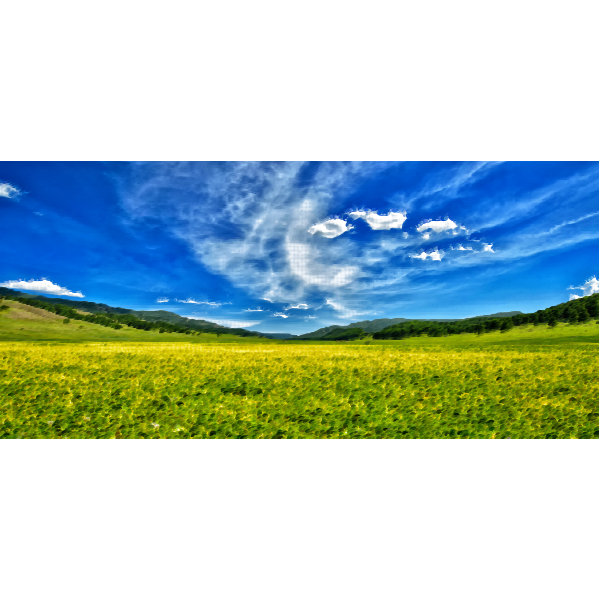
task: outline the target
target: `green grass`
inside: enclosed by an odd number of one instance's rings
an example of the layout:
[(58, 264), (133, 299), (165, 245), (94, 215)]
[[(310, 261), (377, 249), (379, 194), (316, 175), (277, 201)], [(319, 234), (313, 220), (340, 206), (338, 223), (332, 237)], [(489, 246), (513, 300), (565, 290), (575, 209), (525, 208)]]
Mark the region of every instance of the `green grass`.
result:
[(559, 324), (556, 328), (523, 326), (504, 333), (465, 334), (440, 338), (419, 337), (402, 340), (362, 340), (356, 342), (273, 340), (209, 334), (198, 336), (151, 333), (128, 328), (117, 330), (80, 322), (63, 323), (61, 319), (39, 313), (35, 320), (7, 318), (19, 314), (17, 305), (0, 315), (0, 438), (452, 438), (598, 438), (598, 326), (594, 323), (573, 325)]
[(220, 336), (213, 334), (191, 335), (168, 333), (147, 332), (128, 327), (118, 330), (80, 321), (74, 321), (65, 325), (51, 313), (46, 313), (47, 318), (38, 320), (10, 318), (14, 312), (23, 309), (23, 305), (14, 301), (5, 300), (4, 304), (9, 305), (11, 310), (0, 313), (0, 341), (39, 341), (72, 343), (99, 342), (162, 342), (213, 343), (320, 345), (329, 344), (342, 345), (425, 346), (477, 346), (489, 344), (525, 345), (568, 344), (577, 343), (598, 344), (599, 327), (593, 320), (586, 324), (569, 325), (561, 322), (556, 328), (549, 328), (545, 323), (537, 326), (523, 325), (506, 332), (487, 333), (480, 336), (476, 334), (462, 334), (435, 338), (426, 336), (410, 338), (403, 340), (373, 340), (371, 336), (359, 341), (338, 342), (331, 340), (273, 340), (224, 334)]
[(424, 336), (407, 338), (403, 340), (374, 340), (370, 337), (357, 341), (343, 342), (325, 341), (286, 340), (287, 344), (310, 344), (321, 345), (326, 344), (398, 346), (402, 347), (463, 346), (467, 347), (493, 345), (530, 345), (534, 346), (550, 344), (571, 344), (575, 343), (598, 344), (599, 340), (599, 325), (593, 321), (575, 325), (560, 323), (553, 329), (544, 324), (536, 326), (530, 325), (519, 326), (505, 332), (493, 332), (480, 335), (467, 333), (442, 337), (432, 337)]

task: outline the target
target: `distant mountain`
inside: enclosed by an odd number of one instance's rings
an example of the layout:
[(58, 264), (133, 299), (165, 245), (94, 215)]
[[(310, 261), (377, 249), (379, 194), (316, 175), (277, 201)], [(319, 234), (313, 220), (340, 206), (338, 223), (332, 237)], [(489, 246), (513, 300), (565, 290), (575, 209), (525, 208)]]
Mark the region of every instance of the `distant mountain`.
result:
[[(236, 329), (225, 327), (213, 322), (197, 319), (190, 319), (169, 311), (162, 310), (150, 311), (138, 311), (117, 307), (112, 307), (106, 304), (77, 300), (70, 300), (30, 294), (3, 287), (0, 287), (0, 296), (17, 296), (35, 298), (42, 301), (55, 304), (64, 304), (81, 311), (98, 314), (103, 313), (131, 314), (137, 317), (151, 322), (162, 321), (196, 330), (217, 329), (224, 333), (229, 332), (234, 333)], [(306, 334), (296, 335), (285, 333), (264, 333), (237, 328), (238, 331), (244, 331), (271, 339), (312, 339), (321, 338), (337, 329), (344, 329), (359, 328), (368, 333), (375, 333), (395, 324), (408, 321), (426, 321), (449, 322), (461, 321), (466, 319), (412, 319), (400, 318), (388, 319), (384, 318), (351, 323), (345, 326), (341, 325), (328, 326)], [(506, 317), (524, 313), (518, 311), (503, 312), (469, 318), (469, 320), (488, 319)]]
[[(337, 329), (346, 329), (359, 328), (368, 333), (374, 333), (401, 322), (414, 321), (449, 322), (463, 321), (468, 319), (414, 319), (398, 318), (390, 319), (385, 318), (366, 321), (355, 322), (345, 326), (335, 325), (322, 328), (310, 333), (303, 334), (295, 337), (295, 339), (309, 339), (322, 338), (331, 332)], [(519, 314), (524, 314), (520, 311), (495, 313), (491, 315), (484, 315), (470, 318), (469, 320), (482, 320), (512, 316)]]
[(175, 325), (182, 326), (192, 329), (196, 329), (217, 328), (226, 329), (221, 325), (201, 319), (192, 319), (184, 317), (172, 312), (163, 310), (157, 310), (155, 311), (130, 311), (133, 315), (150, 322), (164, 321)]
[(297, 336), (287, 333), (261, 333), (260, 335), (267, 337), (271, 339), (287, 339), (296, 338)]

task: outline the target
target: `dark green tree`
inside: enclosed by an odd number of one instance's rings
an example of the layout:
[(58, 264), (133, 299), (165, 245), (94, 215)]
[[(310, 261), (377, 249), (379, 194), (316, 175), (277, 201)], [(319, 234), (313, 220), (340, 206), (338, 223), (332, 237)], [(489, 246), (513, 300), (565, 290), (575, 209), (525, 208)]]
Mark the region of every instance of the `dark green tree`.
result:
[(592, 318), (598, 319), (599, 313), (599, 294), (594, 294), (591, 296), (587, 297), (585, 303), (586, 309)]
[(585, 307), (584, 305), (580, 310), (579, 312), (578, 319), (579, 322), (586, 322), (590, 320), (590, 316), (588, 312)]

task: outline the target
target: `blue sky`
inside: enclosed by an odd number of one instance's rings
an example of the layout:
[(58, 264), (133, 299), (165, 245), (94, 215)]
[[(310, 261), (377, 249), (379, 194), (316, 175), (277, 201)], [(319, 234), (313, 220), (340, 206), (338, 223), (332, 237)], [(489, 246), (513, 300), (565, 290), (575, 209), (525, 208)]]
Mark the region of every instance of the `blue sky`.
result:
[(166, 309), (182, 315), (265, 332), (305, 333), (328, 325), (380, 318), (461, 318), (508, 310), (534, 311), (597, 290), (598, 262), (598, 190), (599, 168), (598, 162), (306, 162), (249, 163), (233, 162), (151, 163), (69, 162), (0, 162), (0, 285), (141, 310)]

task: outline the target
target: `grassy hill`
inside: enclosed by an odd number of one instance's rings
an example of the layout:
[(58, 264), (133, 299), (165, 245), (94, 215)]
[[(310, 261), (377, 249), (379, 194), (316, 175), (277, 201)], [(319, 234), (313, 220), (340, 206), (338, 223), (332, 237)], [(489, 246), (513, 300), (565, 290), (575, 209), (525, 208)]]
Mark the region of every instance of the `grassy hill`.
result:
[[(140, 311), (119, 307), (112, 307), (106, 304), (80, 300), (74, 300), (31, 294), (0, 286), (0, 296), (9, 297), (19, 297), (35, 299), (46, 303), (66, 305), (86, 314), (130, 314), (147, 321), (154, 322), (160, 321), (183, 327), (197, 330), (218, 329), (235, 334), (239, 332), (231, 328), (227, 328), (216, 323), (200, 319), (189, 319), (167, 310)], [(325, 327), (312, 332), (297, 336), (289, 333), (264, 333), (251, 331), (251, 333), (273, 339), (308, 339), (321, 338), (337, 329), (346, 329), (359, 328), (368, 333), (373, 333), (395, 324), (412, 320), (423, 321), (455, 322), (461, 319), (411, 319), (399, 318), (389, 319), (385, 318), (358, 322), (347, 325), (334, 325)], [(484, 319), (522, 314), (520, 310), (477, 317), (474, 319)]]
[(279, 340), (238, 336), (224, 333), (219, 336), (211, 333), (191, 336), (177, 333), (161, 333), (138, 330), (128, 327), (118, 330), (80, 321), (63, 324), (63, 318), (47, 311), (8, 300), (3, 300), (4, 304), (10, 307), (7, 311), (0, 312), (0, 341), (97, 342), (166, 342), (211, 343), (329, 344), (374, 345), (407, 347), (416, 346), (450, 346), (528, 345), (576, 343), (598, 344), (599, 326), (594, 322), (571, 325), (561, 322), (553, 329), (544, 324), (534, 327), (530, 325), (519, 326), (505, 332), (493, 332), (480, 336), (470, 333), (435, 338), (426, 336), (414, 337), (401, 340), (374, 340), (369, 336), (359, 341), (309, 340), (298, 338)]
[(119, 307), (114, 307), (101, 303), (66, 299), (26, 293), (0, 286), (0, 297), (15, 298), (24, 298), (39, 301), (46, 304), (66, 306), (84, 314), (106, 315), (110, 314), (117, 315), (130, 315), (146, 321), (155, 323), (160, 322), (167, 323), (182, 328), (186, 328), (198, 331), (217, 330), (222, 334), (230, 334), (236, 336), (261, 336), (274, 339), (293, 337), (292, 334), (271, 334), (248, 330), (241, 328), (231, 328), (201, 319), (192, 319), (184, 317), (170, 311), (161, 310), (149, 311), (140, 311)]
[(118, 330), (91, 323), (74, 321), (64, 325), (62, 317), (42, 309), (28, 306), (9, 300), (5, 300), (0, 303), (9, 306), (8, 310), (0, 312), (0, 341), (37, 341), (60, 342), (166, 342), (207, 343), (237, 343), (242, 341), (246, 343), (277, 343), (271, 340), (249, 337), (243, 338), (223, 332), (218, 338), (216, 334), (206, 333), (191, 336), (179, 333), (160, 333), (153, 331), (141, 331), (127, 326)]
[[(547, 323), (518, 325), (507, 331), (489, 331), (482, 335), (474, 333), (462, 333), (448, 336), (432, 337), (417, 335), (403, 339), (373, 339), (372, 334), (381, 338), (380, 332), (387, 327), (409, 321), (405, 319), (378, 319), (373, 321), (363, 321), (344, 326), (330, 326), (311, 333), (298, 336), (287, 334), (271, 334), (280, 339), (268, 339), (269, 343), (340, 343), (403, 346), (453, 346), (458, 345), (481, 346), (515, 344), (526, 345), (574, 343), (598, 344), (598, 324), (593, 320), (581, 323), (560, 323), (552, 329)], [(214, 333), (210, 330), (199, 335), (140, 330), (125, 326), (121, 329), (114, 329), (97, 324), (75, 320), (67, 324), (63, 323), (63, 317), (38, 307), (30, 306), (11, 300), (3, 300), (10, 310), (0, 311), (0, 341), (49, 341), (66, 342), (101, 341), (215, 343), (267, 343), (266, 337), (259, 338), (256, 331), (249, 337), (240, 337), (248, 332), (225, 328), (214, 324)], [(122, 311), (121, 314), (130, 314), (148, 321), (171, 321), (176, 326), (201, 329), (205, 321), (188, 319), (167, 311), (131, 311), (127, 309), (118, 309), (94, 303), (55, 299), (52, 305), (69, 302), (70, 306), (83, 314), (93, 312), (100, 307)], [(596, 302), (595, 314), (597, 315), (597, 293), (593, 296), (565, 303), (549, 310), (577, 307)], [(437, 320), (449, 322), (485, 320), (523, 314), (517, 310), (510, 313), (499, 313), (462, 320), (453, 319)], [(368, 333), (362, 340), (343, 341), (344, 334), (354, 329)], [(13, 293), (13, 297), (36, 297), (29, 294)], [(417, 321), (433, 321), (428, 318)]]

